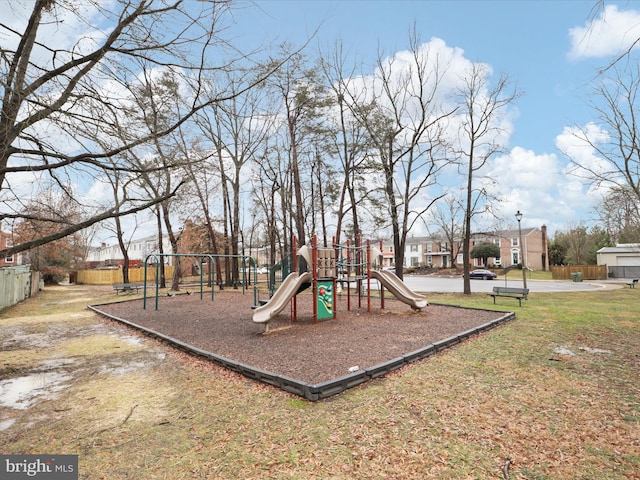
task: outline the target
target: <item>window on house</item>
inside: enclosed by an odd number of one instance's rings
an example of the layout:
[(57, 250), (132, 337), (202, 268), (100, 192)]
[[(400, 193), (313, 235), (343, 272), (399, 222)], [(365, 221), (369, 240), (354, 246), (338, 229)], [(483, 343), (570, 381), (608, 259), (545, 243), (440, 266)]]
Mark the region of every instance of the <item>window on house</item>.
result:
[[(5, 241), (5, 247), (8, 248), (13, 246), (13, 244), (12, 239), (8, 238), (6, 238)], [(7, 256), (5, 259), (5, 263), (13, 263), (14, 261), (14, 257), (12, 254), (11, 256)]]
[(431, 242), (427, 243), (427, 252), (429, 252), (429, 253), (433, 251), (433, 246)]
[(431, 255), (427, 255), (427, 263), (428, 265), (432, 265), (433, 263), (433, 256)]
[(417, 252), (418, 250), (418, 246), (417, 244), (414, 244), (410, 245), (410, 251), (413, 252)]
[(511, 240), (511, 246), (518, 246), (519, 244), (518, 239), (517, 237), (513, 237)]

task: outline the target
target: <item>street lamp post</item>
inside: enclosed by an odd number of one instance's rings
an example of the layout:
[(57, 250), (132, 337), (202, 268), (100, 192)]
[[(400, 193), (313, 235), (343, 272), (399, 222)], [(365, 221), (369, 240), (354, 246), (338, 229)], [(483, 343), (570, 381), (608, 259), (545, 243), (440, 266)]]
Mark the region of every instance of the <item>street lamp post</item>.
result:
[(518, 210), (515, 216), (518, 222), (519, 237), (520, 251), (522, 255), (521, 261), (522, 267), (523, 285), (525, 289), (527, 288), (526, 273), (525, 269), (524, 254), (524, 246), (522, 242), (522, 238), (521, 221), (523, 214)]

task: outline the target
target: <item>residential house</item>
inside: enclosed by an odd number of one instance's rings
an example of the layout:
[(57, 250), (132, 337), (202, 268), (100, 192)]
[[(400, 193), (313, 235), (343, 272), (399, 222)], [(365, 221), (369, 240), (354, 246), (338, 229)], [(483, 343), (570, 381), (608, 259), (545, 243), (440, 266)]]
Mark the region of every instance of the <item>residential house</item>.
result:
[[(472, 267), (500, 266), (505, 267), (522, 264), (533, 270), (546, 270), (548, 266), (548, 252), (547, 229), (544, 225), (540, 228), (528, 228), (522, 229), (522, 245), (520, 245), (520, 233), (518, 229), (489, 232), (481, 232), (473, 234), (471, 240), (471, 248), (477, 244), (484, 242), (494, 243), (500, 247), (501, 254), (499, 258), (490, 258), (487, 265), (482, 265), (482, 259), (471, 259)], [(407, 268), (414, 267), (422, 267), (447, 268), (452, 266), (452, 250), (450, 245), (443, 241), (429, 237), (408, 237), (406, 241), (403, 266)], [(392, 266), (394, 261), (393, 243), (386, 240), (383, 244), (383, 266)], [(462, 249), (457, 247), (456, 265), (462, 265), (463, 261)]]
[[(532, 270), (546, 270), (548, 266), (548, 247), (547, 228), (544, 224), (541, 228), (523, 228), (521, 232), (522, 244), (520, 246), (520, 233), (519, 229), (502, 230), (491, 232), (472, 233), (471, 247), (484, 242), (494, 243), (500, 247), (500, 258), (490, 258), (487, 265), (482, 265), (482, 258), (471, 259), (472, 267), (500, 266), (504, 268), (521, 264)], [(462, 254), (458, 255), (458, 263), (462, 264)]]
[[(110, 245), (102, 243), (100, 247), (90, 247), (86, 261), (88, 266), (92, 268), (116, 267), (121, 265), (123, 260), (122, 252), (118, 244)], [(131, 240), (128, 244), (128, 251), (129, 259), (135, 264), (140, 264), (146, 259), (148, 255), (159, 252), (157, 235), (153, 235), (137, 240)], [(168, 236), (164, 234), (163, 239), (163, 251), (166, 253), (171, 253), (171, 247)], [(170, 257), (164, 263), (171, 264)]]
[(447, 268), (451, 267), (451, 263), (452, 254), (450, 246), (444, 241), (435, 240), (431, 239), (427, 239), (424, 256), (424, 265), (436, 268)]
[[(447, 268), (451, 266), (451, 250), (445, 242), (429, 237), (407, 237), (405, 247), (404, 262), (403, 266), (406, 268), (427, 266), (438, 268)], [(386, 240), (383, 244), (383, 267), (393, 266), (394, 262), (394, 248), (393, 243)]]
[[(19, 254), (15, 255), (11, 255), (4, 258), (0, 258), (0, 267), (14, 266), (22, 264), (22, 255)], [(13, 235), (4, 231), (0, 231), (0, 251), (13, 246)]]

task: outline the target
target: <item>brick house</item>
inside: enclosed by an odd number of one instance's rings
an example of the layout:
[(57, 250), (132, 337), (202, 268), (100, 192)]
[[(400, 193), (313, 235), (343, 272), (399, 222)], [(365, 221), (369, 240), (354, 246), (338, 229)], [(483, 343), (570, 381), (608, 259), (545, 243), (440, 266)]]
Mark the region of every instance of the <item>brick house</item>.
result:
[[(499, 244), (501, 254), (499, 259), (493, 258), (488, 259), (488, 265), (482, 265), (482, 259), (471, 259), (472, 266), (477, 267), (494, 266), (508, 267), (521, 264), (532, 270), (548, 270), (548, 247), (547, 228), (544, 224), (541, 228), (522, 228), (522, 245), (520, 245), (519, 229), (503, 230), (492, 232), (476, 233), (472, 235), (471, 248), (477, 244), (484, 242)], [(462, 263), (462, 255), (460, 254), (458, 263)]]
[[(522, 245), (521, 247), (518, 229), (489, 232), (481, 232), (473, 234), (471, 240), (471, 249), (477, 244), (484, 242), (499, 244), (501, 254), (499, 259), (493, 258), (488, 259), (488, 265), (482, 265), (482, 259), (471, 259), (472, 267), (498, 266), (505, 267), (522, 264), (533, 270), (546, 270), (548, 266), (548, 252), (547, 229), (544, 225), (540, 228), (528, 228), (522, 229)], [(436, 268), (451, 268), (452, 250), (447, 243), (430, 237), (408, 237), (405, 244), (404, 268), (430, 266)], [(383, 244), (383, 266), (392, 266), (394, 260), (393, 243), (386, 240)], [(460, 266), (463, 261), (461, 248), (459, 243), (455, 251), (459, 251), (456, 258), (456, 264)]]
[[(14, 266), (22, 264), (22, 257), (19, 253), (18, 255), (13, 255), (0, 259), (0, 267)], [(0, 250), (3, 250), (9, 247), (13, 246), (13, 235), (4, 231), (0, 231)]]
[[(430, 237), (407, 237), (405, 247), (404, 268), (431, 266), (435, 268), (447, 268), (451, 266), (451, 250), (446, 242), (434, 239)], [(393, 243), (386, 240), (383, 244), (383, 267), (392, 266), (394, 261)]]

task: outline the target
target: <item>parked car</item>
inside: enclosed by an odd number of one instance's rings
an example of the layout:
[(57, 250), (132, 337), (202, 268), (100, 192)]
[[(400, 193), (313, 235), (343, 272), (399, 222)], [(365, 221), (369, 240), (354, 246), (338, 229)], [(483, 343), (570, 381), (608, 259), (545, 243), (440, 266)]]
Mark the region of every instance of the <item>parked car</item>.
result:
[(257, 271), (258, 274), (265, 274), (269, 273), (269, 268), (265, 267), (260, 267), (262, 268), (258, 268)]
[(478, 269), (470, 272), (470, 279), (477, 279), (492, 280), (498, 277), (497, 276), (493, 271), (482, 269)]

